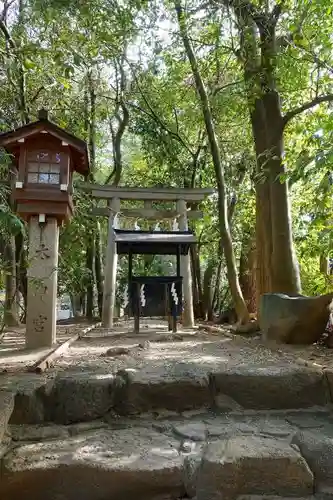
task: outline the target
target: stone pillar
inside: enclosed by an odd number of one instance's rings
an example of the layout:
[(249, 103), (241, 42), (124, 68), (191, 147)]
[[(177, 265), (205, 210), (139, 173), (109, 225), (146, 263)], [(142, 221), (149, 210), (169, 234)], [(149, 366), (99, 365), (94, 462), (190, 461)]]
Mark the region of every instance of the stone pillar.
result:
[[(55, 344), (56, 340), (57, 289), (59, 230), (57, 219), (52, 217), (47, 218), (35, 216), (30, 218), (29, 223), (29, 245), (27, 277), (28, 281), (27, 304), (26, 333), (26, 347), (30, 349), (47, 347), (51, 347)], [(39, 220), (45, 220), (45, 222), (39, 222)]]
[(115, 217), (120, 210), (120, 200), (117, 198), (113, 198), (110, 202), (110, 212), (108, 226), (108, 238), (106, 254), (106, 260), (104, 274), (104, 290), (103, 295), (102, 318), (102, 325), (106, 328), (111, 328), (113, 325), (114, 310), (115, 304), (116, 281), (117, 265), (118, 257), (116, 249), (115, 235), (113, 229)]
[[(194, 325), (193, 299), (192, 292), (191, 265), (190, 258), (190, 254), (183, 256), (182, 254), (180, 264), (181, 274), (183, 278), (183, 326), (188, 327), (193, 327)], [(187, 231), (188, 229), (187, 217), (186, 202), (183, 200), (177, 200), (177, 210), (180, 215), (178, 220), (179, 226), (179, 231)]]

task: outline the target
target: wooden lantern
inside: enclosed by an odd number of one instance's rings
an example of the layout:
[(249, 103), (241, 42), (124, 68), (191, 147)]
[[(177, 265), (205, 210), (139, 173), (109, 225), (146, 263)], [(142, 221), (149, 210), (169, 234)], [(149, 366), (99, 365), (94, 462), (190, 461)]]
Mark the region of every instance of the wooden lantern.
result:
[(33, 216), (39, 216), (41, 223), (46, 216), (56, 218), (60, 224), (70, 218), (73, 212), (72, 191), (72, 182), (73, 172), (77, 172), (85, 176), (89, 173), (89, 167), (86, 143), (49, 121), (47, 111), (42, 109), (39, 113), (39, 120), (12, 131), (0, 134), (0, 144), (12, 157), (12, 162), (17, 170), (16, 182), (13, 188), (13, 198), (17, 205), (16, 210), (21, 217), (26, 220)]

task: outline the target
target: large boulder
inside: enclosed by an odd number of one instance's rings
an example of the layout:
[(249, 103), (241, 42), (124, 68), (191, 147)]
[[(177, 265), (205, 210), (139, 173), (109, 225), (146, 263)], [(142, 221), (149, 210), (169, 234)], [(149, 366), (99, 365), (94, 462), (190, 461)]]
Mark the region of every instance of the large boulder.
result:
[(281, 343), (294, 344), (311, 344), (317, 341), (324, 331), (329, 317), (329, 306), (333, 298), (333, 294), (329, 294), (315, 297), (297, 296), (290, 296), (282, 294), (265, 294), (261, 296), (260, 305), (260, 312), (259, 316), (260, 328), (266, 340), (273, 340)]

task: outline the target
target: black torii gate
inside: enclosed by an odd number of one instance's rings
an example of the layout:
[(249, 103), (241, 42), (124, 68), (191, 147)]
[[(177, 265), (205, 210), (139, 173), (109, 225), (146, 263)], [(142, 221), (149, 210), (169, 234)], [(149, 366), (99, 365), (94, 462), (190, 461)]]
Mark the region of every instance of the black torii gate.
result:
[[(114, 229), (115, 234), (116, 250), (119, 255), (128, 255), (128, 278), (129, 310), (134, 314), (134, 332), (139, 334), (140, 324), (140, 316), (142, 311), (140, 294), (141, 294), (142, 287), (146, 287), (150, 293), (154, 293), (154, 288), (159, 287), (164, 287), (164, 302), (166, 315), (168, 316), (168, 329), (177, 332), (177, 317), (182, 313), (182, 283), (183, 279), (180, 268), (180, 256), (188, 254), (191, 245), (196, 243), (196, 239), (191, 231), (143, 231)], [(177, 267), (176, 276), (133, 276), (132, 269), (133, 259), (133, 255), (176, 255), (177, 259)]]

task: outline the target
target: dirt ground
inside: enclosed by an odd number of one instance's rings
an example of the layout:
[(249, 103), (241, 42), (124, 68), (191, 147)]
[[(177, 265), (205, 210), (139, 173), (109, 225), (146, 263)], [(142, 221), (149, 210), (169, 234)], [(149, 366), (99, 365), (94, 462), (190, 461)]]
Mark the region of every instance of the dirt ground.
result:
[[(11, 328), (6, 331), (4, 336), (0, 342), (0, 373), (6, 370), (11, 371), (23, 371), (28, 366), (32, 365), (48, 353), (49, 349), (40, 349), (32, 351), (25, 349), (25, 326), (21, 326), (19, 327)], [(79, 324), (57, 325), (57, 344), (61, 344), (77, 332), (88, 326), (88, 323), (77, 323)]]
[[(232, 334), (228, 328), (221, 327), (219, 333), (211, 333), (201, 330), (180, 330), (177, 335), (168, 334), (165, 321), (146, 320), (141, 326), (141, 331), (139, 335), (132, 334), (133, 322), (121, 322), (111, 331), (96, 329), (72, 345), (55, 363), (49, 372), (91, 370), (102, 373), (113, 371), (124, 368), (138, 368), (153, 365), (187, 364), (202, 370), (212, 369), (220, 364), (237, 365), (280, 366), (293, 364), (314, 365), (318, 368), (333, 368), (333, 351), (322, 345), (301, 346), (281, 345), (263, 342), (260, 335), (249, 337)], [(24, 349), (24, 327), (9, 330), (0, 344), (0, 372), (24, 371), (47, 353), (45, 349), (31, 352)], [(57, 342), (62, 343), (75, 333), (86, 327), (86, 323), (61, 325), (57, 326)]]

